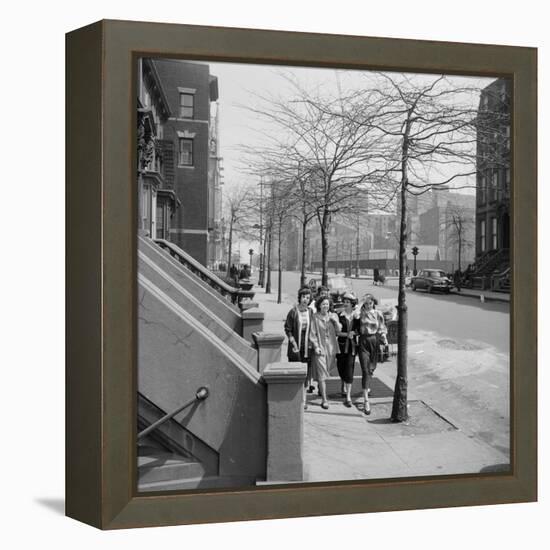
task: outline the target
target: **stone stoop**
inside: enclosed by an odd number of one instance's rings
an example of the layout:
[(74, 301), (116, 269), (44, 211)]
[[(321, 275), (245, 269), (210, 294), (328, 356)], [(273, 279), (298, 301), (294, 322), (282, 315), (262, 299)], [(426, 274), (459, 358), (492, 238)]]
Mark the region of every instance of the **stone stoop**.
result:
[(202, 464), (195, 459), (181, 456), (176, 454), (151, 449), (149, 450), (141, 451), (138, 457), (138, 488), (142, 491), (142, 486), (147, 484), (195, 478), (204, 476), (205, 470)]

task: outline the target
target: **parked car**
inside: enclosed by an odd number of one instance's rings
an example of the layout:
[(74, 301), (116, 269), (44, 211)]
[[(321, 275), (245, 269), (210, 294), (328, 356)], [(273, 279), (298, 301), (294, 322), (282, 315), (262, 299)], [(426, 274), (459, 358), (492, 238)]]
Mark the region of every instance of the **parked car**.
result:
[[(344, 276), (340, 275), (336, 275), (332, 276), (329, 276), (327, 280), (327, 286), (329, 290), (329, 294), (335, 310), (337, 311), (343, 308), (342, 298), (345, 293), (351, 291), (351, 289), (346, 282)], [(315, 297), (317, 293), (317, 289), (321, 286), (321, 278), (311, 278), (308, 285), (312, 292), (312, 295)]]
[(423, 289), (431, 293), (436, 290), (448, 293), (450, 292), (452, 283), (443, 270), (437, 269), (422, 269), (416, 276), (412, 277), (410, 285), (412, 290)]

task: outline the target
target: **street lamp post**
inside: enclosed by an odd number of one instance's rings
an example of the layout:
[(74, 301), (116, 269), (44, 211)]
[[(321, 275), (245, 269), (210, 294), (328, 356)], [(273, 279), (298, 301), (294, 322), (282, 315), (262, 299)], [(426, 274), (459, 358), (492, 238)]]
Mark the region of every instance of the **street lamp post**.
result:
[(250, 263), (249, 262), (250, 270), (251, 272), (252, 270), (252, 262), (253, 252), (254, 254), (253, 249), (249, 249)]
[[(263, 287), (264, 282), (263, 261), (264, 256), (262, 252), (263, 251), (262, 246), (262, 224), (254, 224), (253, 227), (255, 229), (260, 229), (260, 236), (259, 251), (258, 280), (258, 286)], [(252, 257), (251, 259), (251, 268), (252, 266)]]
[(260, 287), (264, 287), (264, 256), (262, 252), (263, 218), (263, 176), (260, 179), (260, 222), (259, 227), (260, 231), (259, 256), (259, 268), (260, 270), (258, 283)]
[[(355, 273), (355, 277), (358, 278), (359, 276), (359, 260), (360, 238), (360, 227), (359, 222), (360, 220), (359, 215), (359, 211), (357, 214), (356, 242), (356, 258)], [(351, 273), (350, 271), (350, 275), (351, 277)]]

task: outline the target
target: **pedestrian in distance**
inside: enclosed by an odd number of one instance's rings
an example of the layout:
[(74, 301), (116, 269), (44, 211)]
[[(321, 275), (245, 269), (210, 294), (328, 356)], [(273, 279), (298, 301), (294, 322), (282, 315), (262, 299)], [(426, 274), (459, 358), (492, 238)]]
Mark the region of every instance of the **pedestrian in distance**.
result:
[(379, 281), (379, 270), (378, 268), (374, 268), (373, 273), (373, 285), (378, 285)]
[(236, 285), (238, 285), (238, 275), (239, 271), (235, 264), (232, 264), (230, 268), (230, 278), (233, 280)]
[[(301, 362), (307, 364), (307, 373), (304, 385), (309, 394), (313, 392), (311, 365), (312, 346), (309, 339), (311, 324), (311, 320), (313, 313), (308, 306), (311, 299), (311, 290), (307, 287), (303, 287), (298, 292), (298, 303), (288, 313), (284, 325), (284, 331), (288, 339), (287, 356), (289, 362)], [(305, 400), (305, 408), (307, 408), (307, 403)]]
[(359, 333), (358, 352), (360, 364), (362, 372), (362, 386), (364, 405), (364, 413), (369, 416), (371, 412), (369, 400), (369, 393), (371, 380), (377, 365), (379, 346), (382, 344), (387, 345), (387, 329), (383, 314), (375, 308), (377, 301), (372, 294), (367, 294), (361, 307), (359, 318)]
[(359, 333), (359, 313), (355, 308), (357, 304), (357, 300), (354, 294), (350, 292), (346, 292), (342, 298), (344, 309), (339, 313), (338, 318), (342, 329), (338, 334), (338, 343), (339, 349), (336, 359), (338, 372), (343, 385), (344, 405), (348, 408), (352, 406), (351, 395), (355, 362), (357, 353), (357, 336)]
[[(321, 286), (317, 288), (317, 293), (315, 297), (311, 302), (309, 307), (314, 314), (317, 310), (316, 306), (317, 300), (321, 297), (329, 297), (329, 289), (325, 286)], [(331, 311), (332, 309), (332, 303), (331, 305)]]
[(461, 281), (462, 275), (461, 271), (457, 269), (454, 274), (452, 278), (455, 286), (458, 292), (462, 291), (461, 290)]
[(310, 334), (310, 341), (314, 350), (312, 357), (312, 371), (314, 378), (318, 381), (320, 393), (322, 398), (322, 409), (329, 409), (326, 390), (326, 379), (336, 363), (336, 355), (338, 347), (337, 335), (342, 329), (336, 314), (330, 311), (331, 305), (330, 298), (322, 296), (316, 299), (316, 306), (317, 312), (313, 314), (312, 318)]

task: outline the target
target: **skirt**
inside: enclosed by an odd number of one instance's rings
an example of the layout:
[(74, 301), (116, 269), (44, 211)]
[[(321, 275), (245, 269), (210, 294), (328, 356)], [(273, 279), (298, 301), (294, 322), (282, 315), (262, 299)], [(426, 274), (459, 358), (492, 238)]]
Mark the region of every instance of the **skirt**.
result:
[(336, 357), (338, 372), (340, 377), (343, 382), (348, 384), (353, 383), (353, 377), (355, 362), (355, 355), (351, 353), (345, 354), (338, 354)]
[(359, 339), (359, 348), (358, 353), (362, 368), (368, 368), (369, 374), (373, 374), (376, 368), (378, 357), (378, 338), (376, 334), (371, 335), (361, 335)]

